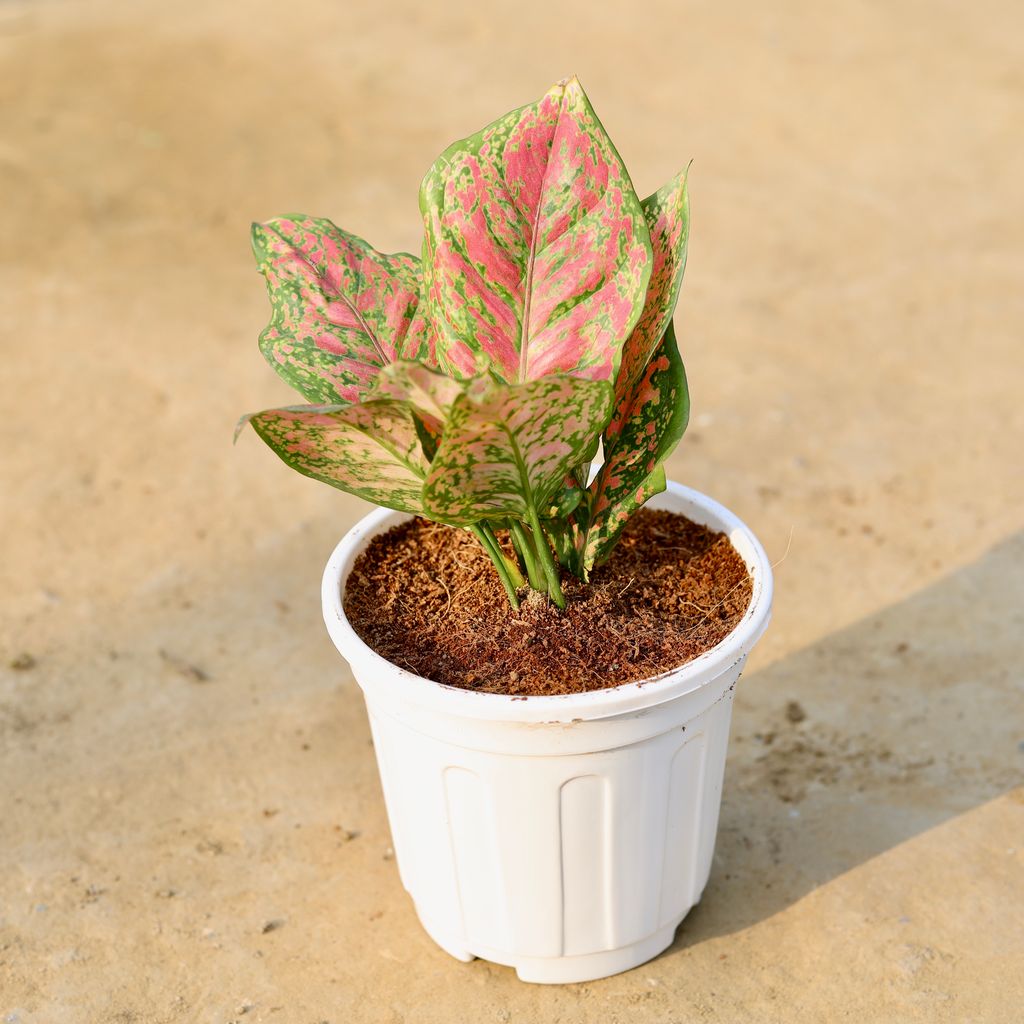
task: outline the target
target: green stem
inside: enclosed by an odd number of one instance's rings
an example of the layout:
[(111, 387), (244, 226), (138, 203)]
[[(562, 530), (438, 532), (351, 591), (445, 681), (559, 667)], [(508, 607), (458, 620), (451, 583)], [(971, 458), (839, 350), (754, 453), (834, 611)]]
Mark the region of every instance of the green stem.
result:
[(469, 528), (492, 560), (513, 609), (518, 611), (520, 607), (516, 591), (508, 572), (504, 557), (497, 547), (492, 547), (490, 540), (479, 524), (475, 524)]
[(579, 528), (575, 521), (575, 511), (563, 520), (549, 520), (546, 525), (547, 534), (554, 550), (554, 556), (558, 564), (584, 582), (588, 582), (582, 573), (580, 545), (584, 542), (579, 535)]
[(559, 571), (555, 562), (549, 545), (540, 523), (536, 509), (531, 502), (528, 506), (530, 522), (536, 542), (536, 549), (548, 581), (548, 592), (556, 606), (562, 610), (567, 606), (560, 585)]
[(513, 541), (522, 559), (528, 575), (531, 587), (542, 593), (546, 593), (548, 588), (543, 573), (538, 566), (536, 553), (533, 543), (522, 524), (518, 520), (512, 519), (510, 523)]
[(526, 584), (515, 561), (506, 555), (497, 538), (491, 525), (485, 521), (480, 524), (481, 528), (489, 540), (491, 545), (500, 555), (504, 563), (514, 589), (518, 590)]

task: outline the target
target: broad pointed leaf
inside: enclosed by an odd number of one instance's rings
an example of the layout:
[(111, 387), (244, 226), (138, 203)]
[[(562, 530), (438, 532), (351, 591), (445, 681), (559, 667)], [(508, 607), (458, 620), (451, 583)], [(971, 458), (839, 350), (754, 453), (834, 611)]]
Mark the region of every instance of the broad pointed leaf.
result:
[(438, 363), (457, 375), (472, 376), (487, 366), (508, 383), (520, 383), (560, 372), (595, 381), (614, 379), (622, 347), (640, 316), (651, 271), (651, 247), (646, 221), (625, 168), (576, 78), (560, 82), (539, 101), (511, 113), (445, 151), (424, 178), (419, 199), (426, 230), (424, 249), (424, 310), (435, 335)]
[(657, 192), (643, 201), (642, 206), (651, 237), (653, 256), (652, 271), (641, 316), (623, 349), (621, 362), (616, 380), (616, 410), (606, 431), (604, 441), (607, 448), (620, 430), (631, 404), (633, 390), (647, 368), (670, 323), (677, 302), (686, 261), (690, 217), (687, 190), (687, 174), (684, 170)]
[(665, 485), (663, 463), (684, 433), (689, 418), (689, 398), (684, 368), (677, 349), (671, 322), (660, 345), (628, 398), (615, 412), (620, 418), (620, 430), (589, 490), (590, 519), (584, 542), (583, 567), (587, 571), (608, 556), (630, 516)]
[(421, 491), (429, 466), (421, 446), (411, 409), (403, 403), (386, 400), (378, 400), (356, 405), (299, 406), (268, 410), (243, 417), (239, 430), (249, 421), (259, 435), (284, 462), (302, 474), (386, 507), (416, 514), (422, 514)]
[(407, 254), (383, 255), (359, 238), (323, 219), (295, 216), (252, 225), (252, 241), (257, 263), (265, 278), (272, 307), (272, 319), (260, 336), (260, 350), (281, 376), (309, 400), (320, 403), (354, 402), (360, 399), (382, 366), (421, 346), (421, 339), (409, 333), (420, 291), (419, 259)]
[(530, 508), (543, 511), (563, 486), (566, 475), (604, 425), (611, 410), (612, 390), (610, 383), (557, 375), (524, 384), (509, 385), (485, 379), (473, 382), (455, 402), (423, 491), (425, 515), (456, 525), (468, 525), (483, 519), (511, 517), (526, 520)]

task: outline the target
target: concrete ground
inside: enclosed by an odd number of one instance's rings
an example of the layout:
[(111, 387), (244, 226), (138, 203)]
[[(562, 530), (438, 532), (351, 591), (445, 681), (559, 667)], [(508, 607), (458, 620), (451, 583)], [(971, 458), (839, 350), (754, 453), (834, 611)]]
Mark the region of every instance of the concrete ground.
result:
[[(14, 1024), (204, 1022), (702, 1021), (1011, 1022), (1024, 1020), (1024, 700), (1024, 484), (1022, 438), (1024, 18), (1018, 3), (562, 3), (476, 4), (49, 2), (0, 3), (0, 319), (3, 355), (0, 706), (0, 1020)], [(295, 210), (328, 216), (386, 250), (418, 248), (417, 180), (444, 145), (576, 71), (646, 195), (692, 157), (693, 238), (678, 328), (692, 386), (695, 419), (669, 474), (720, 499), (756, 528), (778, 565), (776, 618), (739, 687), (715, 868), (704, 900), (658, 960), (616, 979), (555, 989), (523, 985), (507, 968), (449, 960), (423, 934), (397, 878), (360, 694), (321, 625), (317, 580), (329, 550), (367, 506), (288, 472), (251, 434), (230, 446), (235, 417), (291, 397), (255, 349), (268, 307), (247, 246), (248, 221)]]

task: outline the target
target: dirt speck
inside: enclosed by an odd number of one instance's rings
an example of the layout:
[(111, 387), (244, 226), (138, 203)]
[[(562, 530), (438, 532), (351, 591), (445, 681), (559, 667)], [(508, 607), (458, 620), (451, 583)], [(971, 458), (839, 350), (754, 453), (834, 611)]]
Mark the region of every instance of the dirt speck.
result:
[(791, 700), (786, 704), (785, 715), (787, 721), (793, 724), (797, 724), (804, 721), (807, 717), (805, 710), (799, 702), (795, 700)]
[(107, 892), (106, 888), (90, 884), (85, 890), (82, 899), (83, 904), (91, 904), (95, 903)]
[(195, 683), (205, 683), (211, 680), (209, 673), (199, 666), (179, 656), (160, 648), (158, 653), (163, 661), (172, 669), (184, 678)]

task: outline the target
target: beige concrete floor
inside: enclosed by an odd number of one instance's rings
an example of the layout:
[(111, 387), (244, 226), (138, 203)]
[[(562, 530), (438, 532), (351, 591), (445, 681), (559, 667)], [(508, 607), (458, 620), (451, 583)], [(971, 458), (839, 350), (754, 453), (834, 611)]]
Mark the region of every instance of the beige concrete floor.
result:
[[(1009, 1022), (1024, 1020), (1024, 815), (1022, 357), (1024, 242), (1024, 17), (1016, 3), (551, 4), (181, 3), (5, 2), (0, 7), (0, 326), (3, 358), (0, 691), (0, 1020), (17, 1024), (76, 1022), (716, 1021)], [(330, 548), (366, 506), (287, 471), (251, 436), (230, 447), (236, 415), (290, 397), (255, 349), (267, 307), (246, 241), (248, 221), (294, 210), (326, 215), (387, 249), (418, 247), (416, 184), (445, 144), (577, 71), (646, 195), (691, 157), (694, 231), (678, 327), (693, 389), (694, 425), (669, 467), (672, 476), (720, 498), (756, 528), (779, 564), (775, 622), (740, 684), (715, 867), (705, 899), (657, 961), (613, 980), (556, 989), (523, 986), (508, 968), (452, 962), (422, 934), (396, 876), (361, 698), (320, 624), (318, 577)], [(784, 711), (794, 699), (807, 713), (797, 724)]]

